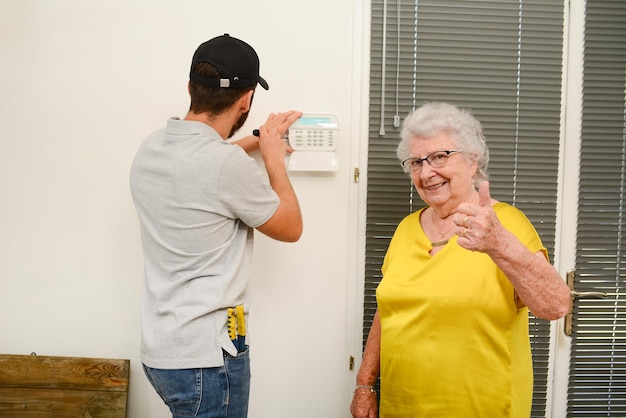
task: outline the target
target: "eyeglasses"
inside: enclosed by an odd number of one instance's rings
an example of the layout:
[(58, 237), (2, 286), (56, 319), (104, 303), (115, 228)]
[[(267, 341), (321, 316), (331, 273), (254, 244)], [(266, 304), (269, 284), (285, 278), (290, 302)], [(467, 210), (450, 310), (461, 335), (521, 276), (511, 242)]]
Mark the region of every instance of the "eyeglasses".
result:
[(441, 168), (446, 165), (447, 162), (450, 155), (455, 153), (462, 152), (462, 150), (443, 150), (439, 151), (435, 151), (429, 154), (424, 158), (409, 158), (401, 162), (402, 167), (406, 167), (408, 165), (413, 172), (421, 172), (423, 166), (423, 162), (426, 161), (431, 167), (436, 168)]

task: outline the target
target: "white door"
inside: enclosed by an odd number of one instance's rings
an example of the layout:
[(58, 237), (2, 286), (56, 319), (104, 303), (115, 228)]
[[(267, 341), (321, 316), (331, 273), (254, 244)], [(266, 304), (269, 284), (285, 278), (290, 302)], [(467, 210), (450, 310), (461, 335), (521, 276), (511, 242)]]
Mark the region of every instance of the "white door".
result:
[(595, 0), (576, 0), (570, 2), (568, 21), (570, 28), (585, 28), (585, 30), (569, 30), (566, 67), (565, 92), (564, 145), (560, 226), (561, 233), (558, 268), (567, 277), (574, 296), (570, 315), (554, 325), (552, 342), (554, 387), (550, 411), (552, 417), (626, 417), (626, 279), (624, 255), (622, 245), (625, 235), (624, 204), (626, 187), (626, 142), (624, 117), (625, 99), (626, 6), (621, 2), (606, 3)]

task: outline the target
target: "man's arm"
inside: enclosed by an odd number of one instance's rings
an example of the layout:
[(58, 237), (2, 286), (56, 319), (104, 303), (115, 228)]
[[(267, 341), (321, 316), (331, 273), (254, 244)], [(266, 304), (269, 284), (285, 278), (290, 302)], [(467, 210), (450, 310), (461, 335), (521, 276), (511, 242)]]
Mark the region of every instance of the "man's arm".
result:
[(285, 157), (288, 147), (284, 142), (282, 137), (292, 123), (301, 116), (301, 112), (292, 111), (284, 113), (270, 114), (265, 124), (259, 128), (259, 140), (257, 141), (269, 180), (271, 186), (278, 196), (280, 200), (279, 206), (273, 216), (264, 224), (256, 229), (270, 237), (281, 241), (294, 242), (300, 238), (303, 230), (303, 223), (301, 211), (297, 197), (289, 179), (285, 162)]
[(249, 154), (259, 149), (259, 137), (252, 135), (250, 135), (231, 142), (231, 144), (239, 146), (244, 149), (247, 154)]

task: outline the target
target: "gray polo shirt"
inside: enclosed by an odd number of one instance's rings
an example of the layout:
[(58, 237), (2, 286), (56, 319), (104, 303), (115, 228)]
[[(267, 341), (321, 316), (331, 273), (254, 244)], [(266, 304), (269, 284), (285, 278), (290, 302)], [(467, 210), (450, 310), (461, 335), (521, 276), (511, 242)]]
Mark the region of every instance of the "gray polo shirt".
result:
[(267, 222), (278, 208), (279, 199), (256, 162), (239, 147), (227, 143), (209, 125), (186, 120), (168, 119), (166, 127), (149, 135), (139, 148), (132, 165), (130, 175), (131, 192), (139, 219), (145, 267), (141, 311), (141, 356), (143, 363), (152, 368), (175, 369), (221, 366), (223, 362), (222, 348), (235, 356), (236, 351), (227, 334), (226, 308), (242, 304), (248, 309), (247, 293), (253, 245), (253, 229)]

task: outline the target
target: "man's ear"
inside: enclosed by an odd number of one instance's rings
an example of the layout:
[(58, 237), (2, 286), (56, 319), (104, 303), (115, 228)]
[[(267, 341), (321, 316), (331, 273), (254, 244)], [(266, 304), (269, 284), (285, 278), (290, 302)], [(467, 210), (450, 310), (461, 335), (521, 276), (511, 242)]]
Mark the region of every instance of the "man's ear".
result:
[(241, 109), (244, 113), (249, 111), (251, 107), (252, 99), (254, 94), (254, 90), (249, 90), (248, 92), (241, 96), (239, 103), (240, 103)]

